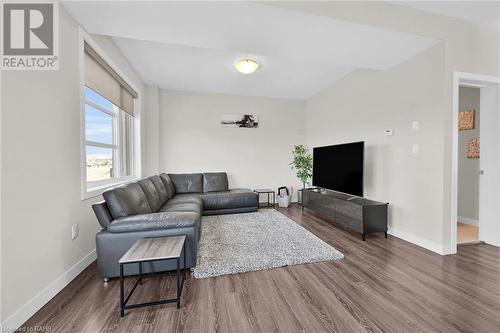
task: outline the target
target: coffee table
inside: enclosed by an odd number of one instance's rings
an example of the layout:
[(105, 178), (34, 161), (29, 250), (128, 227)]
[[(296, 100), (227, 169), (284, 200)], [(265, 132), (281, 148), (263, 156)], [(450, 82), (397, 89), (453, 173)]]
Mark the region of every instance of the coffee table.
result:
[[(260, 194), (267, 194), (267, 206), (265, 207), (270, 207), (275, 208), (275, 191), (270, 189), (254, 189), (254, 192), (258, 194), (260, 199)], [(273, 198), (272, 205), (270, 202), (270, 195), (271, 193)], [(260, 201), (259, 199), (258, 208), (260, 208)]]
[[(119, 261), (120, 267), (120, 316), (124, 317), (125, 310), (135, 308), (171, 303), (177, 302), (177, 309), (180, 309), (180, 301), (183, 285), (186, 278), (186, 235), (174, 236), (151, 238), (146, 238), (138, 240), (125, 254)], [(148, 262), (159, 261), (161, 260), (176, 260), (177, 266), (177, 289), (176, 298), (127, 305), (128, 301), (138, 285), (143, 283), (143, 263)], [(125, 299), (124, 284), (124, 265), (136, 263), (139, 265), (139, 278), (134, 285), (127, 297)], [(180, 258), (182, 253), (183, 255), (183, 272), (182, 283), (180, 279)]]

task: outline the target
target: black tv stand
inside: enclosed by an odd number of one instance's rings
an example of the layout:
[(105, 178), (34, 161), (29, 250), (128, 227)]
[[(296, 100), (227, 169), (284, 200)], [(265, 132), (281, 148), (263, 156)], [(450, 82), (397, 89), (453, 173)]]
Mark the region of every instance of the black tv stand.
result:
[(377, 232), (384, 232), (385, 238), (387, 238), (388, 204), (346, 194), (324, 189), (320, 191), (316, 189), (305, 189), (303, 192), (303, 207), (330, 218), (337, 224), (347, 229), (361, 233), (364, 242), (366, 234)]

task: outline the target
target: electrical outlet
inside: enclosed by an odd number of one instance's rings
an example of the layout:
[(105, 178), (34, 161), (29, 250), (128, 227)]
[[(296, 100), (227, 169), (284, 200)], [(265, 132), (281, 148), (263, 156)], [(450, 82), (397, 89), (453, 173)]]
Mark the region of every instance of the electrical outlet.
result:
[(393, 136), (394, 134), (394, 133), (393, 129), (386, 129), (385, 132), (385, 136)]
[(419, 145), (417, 144), (413, 144), (412, 147), (412, 154), (418, 154), (419, 152)]
[(419, 122), (417, 121), (412, 121), (411, 130), (414, 131), (418, 131), (419, 129)]
[(76, 225), (72, 225), (71, 232), (71, 239), (73, 240), (77, 238), (78, 238), (79, 234), (79, 228), (78, 224), (74, 224)]

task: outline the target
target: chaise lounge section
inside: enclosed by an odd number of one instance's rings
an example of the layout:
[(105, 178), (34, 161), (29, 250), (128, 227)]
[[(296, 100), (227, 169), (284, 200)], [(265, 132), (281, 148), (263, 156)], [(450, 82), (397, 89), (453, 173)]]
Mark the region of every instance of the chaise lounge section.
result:
[[(192, 267), (196, 266), (197, 250), (197, 244), (200, 238), (202, 225), (201, 220), (201, 215), (211, 215), (255, 212), (258, 208), (258, 195), (249, 189), (228, 189), (227, 173), (163, 174), (149, 177), (108, 190), (103, 193), (104, 201), (97, 203), (92, 206), (102, 230), (96, 234), (96, 245), (98, 268), (102, 278), (119, 277), (119, 266), (118, 261), (137, 240), (143, 238), (182, 235), (186, 235), (187, 266)], [(170, 262), (144, 263), (144, 273), (172, 270), (176, 268), (174, 264)], [(125, 275), (133, 275), (138, 274), (138, 267), (129, 264), (125, 269)]]

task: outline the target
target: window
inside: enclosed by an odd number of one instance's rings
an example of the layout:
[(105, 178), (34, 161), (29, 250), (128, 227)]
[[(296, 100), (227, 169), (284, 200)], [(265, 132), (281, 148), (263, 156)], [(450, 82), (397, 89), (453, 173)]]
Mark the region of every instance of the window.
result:
[(84, 179), (86, 194), (110, 185), (131, 179), (135, 176), (134, 163), (135, 149), (134, 130), (135, 118), (134, 107), (137, 94), (89, 45), (85, 42), (85, 49), (84, 126), (84, 143), (83, 152), (85, 156), (84, 163)]

